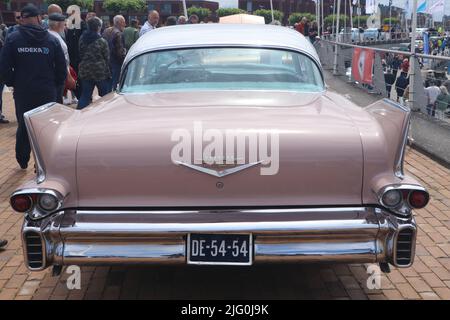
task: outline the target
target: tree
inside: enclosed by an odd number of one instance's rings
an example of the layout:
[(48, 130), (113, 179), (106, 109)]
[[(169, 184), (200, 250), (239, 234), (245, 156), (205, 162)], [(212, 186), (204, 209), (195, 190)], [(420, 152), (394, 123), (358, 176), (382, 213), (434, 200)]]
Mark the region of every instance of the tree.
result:
[(369, 15), (363, 15), (361, 16), (357, 16), (353, 17), (353, 21), (354, 27), (358, 27), (356, 26), (360, 25), (358, 26), (363, 27), (367, 25), (367, 21), (369, 17)]
[(305, 17), (310, 21), (314, 21), (316, 20), (316, 16), (314, 14), (308, 13), (295, 12), (291, 14), (288, 19), (289, 25), (293, 25), (296, 23), (300, 22), (303, 17)]
[[(324, 20), (324, 24), (328, 26), (332, 26), (333, 22), (336, 24), (336, 19), (337, 15), (333, 15), (335, 14), (331, 15), (328, 15)], [(341, 14), (340, 16), (339, 14), (340, 26), (340, 27), (344, 28), (344, 22), (347, 21), (347, 22), (349, 21), (349, 17)], [(332, 27), (335, 28), (335, 25)]]
[(220, 17), (222, 17), (237, 14), (241, 14), (246, 13), (246, 11), (241, 9), (235, 8), (221, 8), (217, 10), (217, 15)]
[(143, 0), (105, 0), (103, 4), (103, 7), (107, 10), (115, 14), (123, 13), (127, 13), (127, 15), (132, 11), (141, 11), (145, 9), (146, 5), (145, 1)]
[(52, 4), (56, 4), (60, 6), (62, 9), (64, 13), (70, 5), (78, 5), (81, 9), (92, 10), (94, 5), (94, 0), (44, 0), (45, 4), (49, 5)]
[[(259, 10), (254, 11), (254, 15), (260, 16), (264, 17), (265, 21), (266, 24), (270, 24), (272, 21), (272, 19), (271, 10), (261, 9), (257, 9)], [(274, 20), (282, 21), (284, 15), (283, 12), (276, 10), (273, 11), (274, 15)]]
[(206, 18), (210, 16), (211, 12), (211, 10), (207, 8), (192, 6), (187, 9), (188, 15), (189, 17), (194, 14), (198, 16), (200, 21), (202, 21)]
[(391, 18), (387, 18), (383, 19), (383, 24), (387, 25), (391, 24), (389, 25), (399, 25), (400, 23), (400, 19), (393, 17)]

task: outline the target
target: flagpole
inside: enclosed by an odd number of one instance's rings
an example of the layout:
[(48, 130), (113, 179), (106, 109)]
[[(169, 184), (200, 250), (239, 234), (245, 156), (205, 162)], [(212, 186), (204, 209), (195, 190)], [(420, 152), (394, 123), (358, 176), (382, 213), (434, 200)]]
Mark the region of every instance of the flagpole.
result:
[(389, 33), (391, 32), (392, 28), (392, 20), (391, 22), (392, 18), (392, 0), (389, 0)]
[(270, 0), (271, 13), (272, 23), (274, 20), (274, 15), (273, 6), (273, 2), (274, 1)]
[(323, 1), (325, 0), (321, 0), (321, 24), (322, 34), (325, 30), (324, 27), (324, 3)]
[[(350, 12), (350, 24), (352, 30), (353, 28), (353, 5), (352, 0), (349, 0)], [(351, 32), (352, 34), (352, 31)]]
[(338, 39), (340, 22), (340, 10), (341, 0), (337, 0), (337, 8), (336, 13), (337, 11), (336, 20), (336, 31), (337, 29), (336, 38), (335, 52), (333, 69), (333, 74), (337, 75), (338, 57), (338, 47), (337, 43)]
[(416, 58), (415, 55), (415, 45), (416, 39), (417, 33), (416, 35), (417, 21), (417, 0), (413, 0), (413, 9), (411, 26), (412, 30), (411, 43), (411, 50), (410, 67), (409, 90), (409, 104), (411, 109), (414, 109), (415, 93), (414, 89), (415, 71)]
[[(335, 26), (336, 10), (336, 0), (334, 0), (333, 5), (333, 15), (332, 30), (332, 34), (333, 34), (337, 33), (335, 31)], [(335, 37), (335, 41), (337, 41), (337, 37)]]
[(182, 0), (184, 13), (185, 17), (188, 18), (187, 8), (186, 4), (186, 0)]
[(316, 20), (318, 31), (317, 35), (320, 36), (321, 31), (320, 18), (321, 20), (320, 10), (321, 0), (316, 0), (317, 2), (317, 13)]
[(347, 10), (347, 1), (344, 0), (344, 34), (345, 34), (347, 26), (347, 14), (346, 16)]

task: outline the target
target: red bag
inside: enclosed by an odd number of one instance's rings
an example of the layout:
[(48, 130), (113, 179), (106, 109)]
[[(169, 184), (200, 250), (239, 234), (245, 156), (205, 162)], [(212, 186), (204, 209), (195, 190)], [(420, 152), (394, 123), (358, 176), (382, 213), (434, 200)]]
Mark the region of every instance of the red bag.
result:
[(76, 88), (77, 79), (77, 75), (75, 71), (72, 67), (73, 66), (69, 66), (69, 70), (65, 83), (65, 91), (68, 90), (75, 90)]

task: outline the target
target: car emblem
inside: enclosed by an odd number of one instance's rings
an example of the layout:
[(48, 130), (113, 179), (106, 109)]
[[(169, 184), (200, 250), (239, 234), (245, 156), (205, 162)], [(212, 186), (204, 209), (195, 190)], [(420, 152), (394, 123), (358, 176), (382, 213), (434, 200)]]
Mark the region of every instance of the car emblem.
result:
[(179, 161), (174, 161), (175, 163), (195, 170), (204, 173), (220, 178), (231, 174), (239, 172), (246, 169), (257, 165), (262, 163), (263, 161), (261, 160), (256, 162), (240, 165), (235, 167), (222, 170), (216, 170), (208, 168), (198, 165), (194, 165), (192, 164)]

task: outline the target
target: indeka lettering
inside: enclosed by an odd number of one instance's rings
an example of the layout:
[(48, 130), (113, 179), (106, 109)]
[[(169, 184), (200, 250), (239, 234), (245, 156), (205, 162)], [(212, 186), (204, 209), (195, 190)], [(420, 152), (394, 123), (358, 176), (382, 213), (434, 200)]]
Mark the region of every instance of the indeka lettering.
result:
[(47, 54), (49, 53), (49, 49), (46, 47), (41, 47), (43, 48), (37, 47), (19, 47), (21, 48), (17, 48), (19, 54), (20, 53), (32, 53)]

